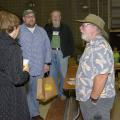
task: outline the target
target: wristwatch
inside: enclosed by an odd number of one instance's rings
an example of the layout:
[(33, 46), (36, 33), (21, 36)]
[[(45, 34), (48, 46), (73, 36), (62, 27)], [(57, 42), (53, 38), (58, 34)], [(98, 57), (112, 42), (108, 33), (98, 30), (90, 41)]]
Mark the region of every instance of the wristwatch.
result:
[(95, 99), (91, 97), (90, 98), (90, 99), (92, 103), (95, 103), (99, 100), (97, 99), (99, 98)]

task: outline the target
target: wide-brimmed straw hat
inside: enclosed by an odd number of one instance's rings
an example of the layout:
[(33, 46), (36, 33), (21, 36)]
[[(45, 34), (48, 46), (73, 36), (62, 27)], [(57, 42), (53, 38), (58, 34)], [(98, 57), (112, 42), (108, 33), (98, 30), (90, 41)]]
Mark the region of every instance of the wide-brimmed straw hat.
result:
[(80, 20), (75, 20), (82, 23), (91, 23), (95, 25), (100, 29), (102, 33), (105, 38), (108, 38), (108, 34), (107, 33), (104, 29), (105, 24), (104, 20), (100, 17), (96, 15), (92, 14), (89, 14), (89, 15), (84, 18), (86, 19)]

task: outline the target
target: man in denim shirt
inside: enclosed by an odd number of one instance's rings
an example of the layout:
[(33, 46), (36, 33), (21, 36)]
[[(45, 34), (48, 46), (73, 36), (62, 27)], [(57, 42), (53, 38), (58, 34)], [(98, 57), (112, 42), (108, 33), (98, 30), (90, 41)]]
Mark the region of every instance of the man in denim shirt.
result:
[(35, 22), (35, 15), (33, 10), (25, 10), (23, 14), (23, 19), (24, 23), (20, 26), (20, 33), (19, 37), (20, 43), (23, 53), (23, 55), (24, 59), (28, 59), (29, 61), (29, 65), (30, 79), (28, 87), (28, 97), (27, 95), (28, 100), (28, 104), (30, 112), (31, 118), (34, 120), (44, 120), (40, 117), (39, 108), (39, 103), (36, 99), (36, 92), (37, 80), (38, 78), (42, 78), (45, 72), (49, 71), (49, 65), (48, 65), (51, 61), (51, 51), (50, 42), (48, 37), (47, 34), (44, 29), (38, 26)]
[(112, 107), (114, 99), (115, 94), (114, 81), (115, 80), (114, 73), (114, 63), (113, 54), (110, 46), (106, 40), (104, 38), (108, 37), (106, 31), (105, 33), (104, 27), (105, 23), (104, 22), (100, 17), (93, 14), (89, 14), (84, 20), (76, 20), (82, 23), (80, 27), (80, 30), (82, 34), (82, 39), (84, 39), (87, 43), (86, 42), (86, 47), (83, 54), (81, 58), (80, 57), (79, 65), (76, 77), (76, 99), (81, 102), (80, 103), (80, 107), (84, 120), (110, 120), (110, 111)]

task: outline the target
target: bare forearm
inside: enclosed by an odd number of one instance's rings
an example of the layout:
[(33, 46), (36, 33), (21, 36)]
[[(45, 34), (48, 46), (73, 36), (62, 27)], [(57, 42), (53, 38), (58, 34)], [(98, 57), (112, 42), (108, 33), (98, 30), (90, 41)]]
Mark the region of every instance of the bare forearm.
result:
[(101, 94), (104, 88), (108, 75), (109, 74), (101, 74), (99, 75), (98, 75), (94, 78), (93, 82), (93, 86), (91, 94), (91, 97), (95, 99), (99, 98), (99, 97)]

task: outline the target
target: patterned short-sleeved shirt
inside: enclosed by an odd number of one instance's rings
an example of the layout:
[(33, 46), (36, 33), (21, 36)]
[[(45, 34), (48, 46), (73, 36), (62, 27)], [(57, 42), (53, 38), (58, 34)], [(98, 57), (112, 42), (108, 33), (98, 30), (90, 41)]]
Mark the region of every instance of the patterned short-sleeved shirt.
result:
[(102, 98), (109, 98), (115, 96), (115, 92), (114, 83), (115, 79), (114, 74), (114, 64), (113, 53), (111, 48), (107, 41), (101, 36), (97, 36), (96, 38), (97, 39), (86, 44), (86, 47), (83, 54), (80, 59), (79, 64), (79, 65), (76, 77), (76, 99), (79, 101), (84, 101), (88, 100), (91, 94), (92, 89), (93, 85), (93, 82), (94, 78), (96, 75), (108, 73), (109, 74), (102, 93), (100, 96)]

